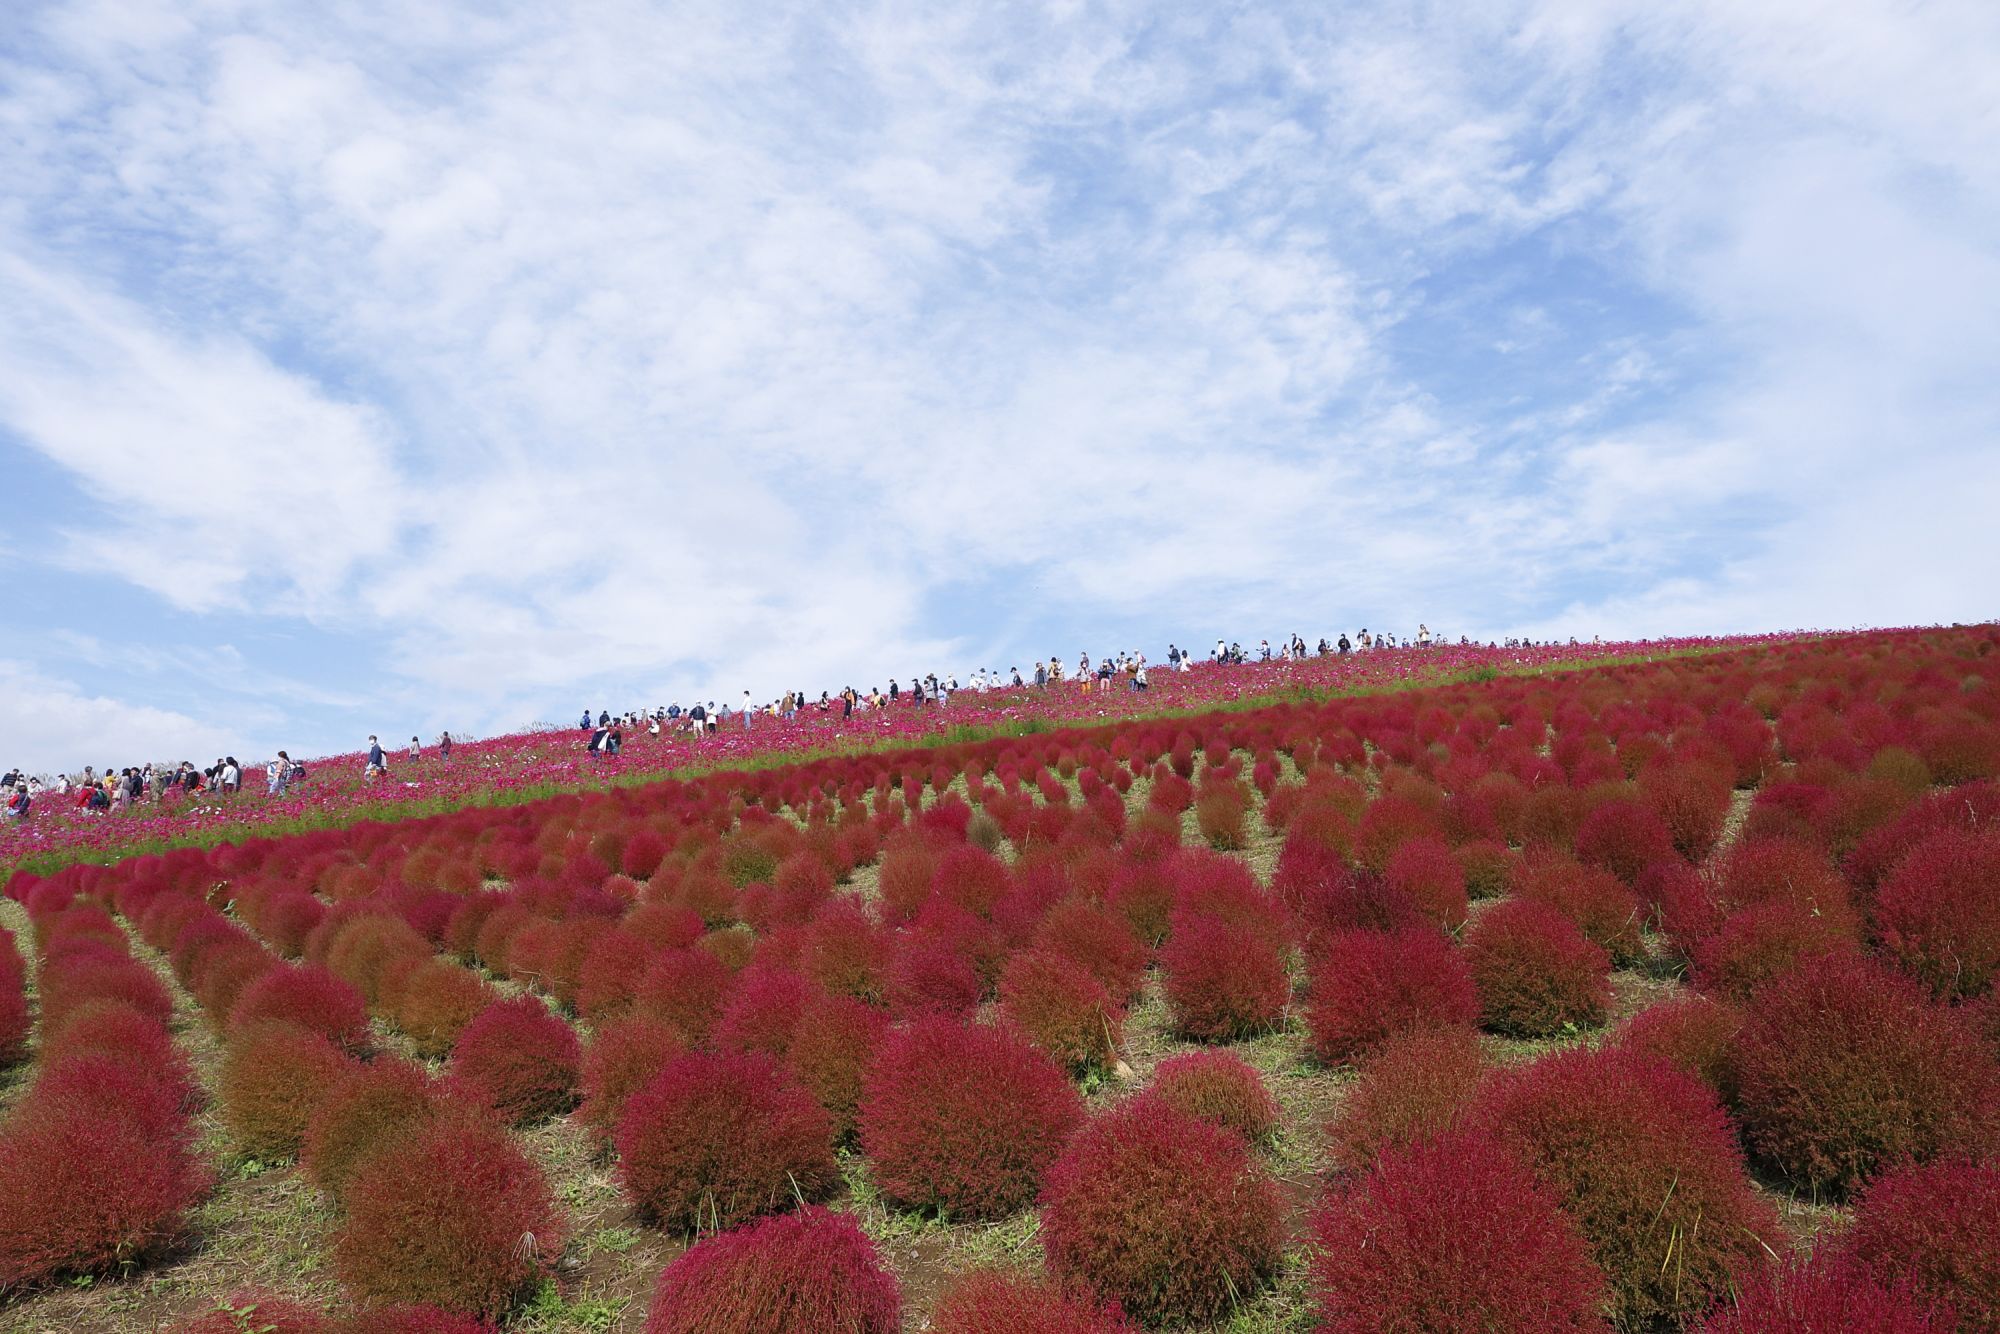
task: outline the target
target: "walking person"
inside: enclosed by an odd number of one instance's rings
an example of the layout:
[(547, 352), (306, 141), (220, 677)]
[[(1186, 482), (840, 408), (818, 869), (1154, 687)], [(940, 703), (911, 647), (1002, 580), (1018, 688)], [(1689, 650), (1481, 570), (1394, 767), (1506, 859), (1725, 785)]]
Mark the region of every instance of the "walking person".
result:
[(370, 734), (367, 760), (364, 770), (364, 780), (387, 776), (386, 757), (377, 737)]

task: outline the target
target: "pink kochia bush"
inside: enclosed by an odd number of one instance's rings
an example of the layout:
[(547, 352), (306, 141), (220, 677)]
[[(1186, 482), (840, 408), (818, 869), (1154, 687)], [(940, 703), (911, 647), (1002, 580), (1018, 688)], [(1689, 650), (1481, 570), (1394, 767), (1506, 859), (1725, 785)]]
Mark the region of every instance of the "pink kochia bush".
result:
[(1731, 1063), (1739, 1119), (1751, 1150), (1801, 1187), (1853, 1190), (1883, 1168), (1899, 1161), (1991, 1153), (2000, 1148), (2000, 1067), (1961, 1013), (1932, 1003), (1920, 985), (1865, 958), (1833, 956), (1797, 968), (1760, 990), (1735, 1041)]
[(486, 1318), (497, 1318), (541, 1282), (563, 1250), (564, 1224), (541, 1171), (504, 1130), (484, 1117), (462, 1114), (436, 1119), (392, 1147), (367, 1159), (350, 1178), (346, 1193), (347, 1221), (335, 1244), (336, 1268), (350, 1293), (368, 1304), (426, 1303)]
[(1281, 1109), (1255, 1070), (1234, 1053), (1204, 1049), (1163, 1060), (1156, 1070), (1148, 1093), (1185, 1115), (1230, 1129), (1252, 1145), (1267, 1141), (1277, 1129)]
[(1808, 1259), (1769, 1265), (1746, 1285), (1738, 1297), (1722, 1301), (1699, 1326), (1696, 1334), (1817, 1334), (1950, 1334), (1961, 1327), (1950, 1308), (1927, 1300), (1907, 1286), (1886, 1283), (1828, 1241)]
[(823, 1195), (839, 1177), (833, 1154), (833, 1126), (827, 1114), (790, 1075), (765, 1054), (690, 1052), (672, 1059), (650, 1083), (626, 1101), (618, 1127), (619, 1177), (626, 1195), (644, 1216), (679, 1231), (716, 1230)]
[(1987, 992), (2000, 972), (2000, 828), (1975, 833), (1947, 829), (1915, 843), (1881, 886), (1875, 906), (1873, 923), (1887, 953), (1940, 997), (1976, 997)]
[(1557, 1193), (1539, 1183), (1504, 1144), (1489, 1134), (1459, 1132), (1387, 1153), (1369, 1174), (1336, 1189), (1314, 1220), (1312, 1291), (1325, 1334), (1540, 1334), (1544, 1331), (1608, 1331), (1601, 1309), (1604, 1283), (1575, 1224), (1563, 1213)]
[(1609, 956), (1569, 919), (1544, 903), (1511, 899), (1492, 908), (1473, 926), (1465, 948), (1486, 1029), (1514, 1037), (1547, 1037), (1569, 1027), (1593, 1027), (1603, 1022), (1611, 999)]
[(1926, 1300), (1954, 1308), (1965, 1330), (2000, 1331), (2000, 1178), (2000, 1159), (1981, 1162), (1959, 1159), (1893, 1169), (1876, 1180), (1859, 1200), (1853, 1228), (1840, 1239), (1842, 1247), (1884, 1284), (1908, 1287)]
[(1147, 1323), (1213, 1320), (1262, 1286), (1276, 1270), (1282, 1245), (1282, 1207), (1275, 1185), (1253, 1163), (1241, 1137), (1218, 1126), (1182, 1115), (1158, 1099), (1141, 1097), (1101, 1113), (1082, 1130), (1051, 1169), (1042, 1192), (1042, 1235), (1052, 1273), (1121, 1303), (1127, 1313)]
[(896, 1334), (902, 1321), (899, 1288), (873, 1245), (849, 1215), (811, 1206), (707, 1239), (682, 1254), (661, 1273), (645, 1328), (646, 1334), (799, 1334), (804, 1331), (826, 1331), (830, 1334)]
[(1130, 1334), (1133, 1329), (1116, 1303), (1106, 1303), (1081, 1293), (1068, 1293), (1044, 1277), (985, 1269), (968, 1272), (953, 1280), (942, 1293), (927, 1327), (931, 1334)]
[(1642, 1327), (1649, 1321), (1685, 1318), (1705, 1310), (1714, 1298), (1737, 1285), (1783, 1236), (1776, 1214), (1753, 1193), (1733, 1128), (1712, 1092), (1692, 1077), (1638, 1053), (1572, 1047), (1495, 1077), (1481, 1088), (1464, 1124), (1494, 1132), (1517, 1153), (1578, 1224), (1597, 1265), (1606, 1275), (1609, 1312), (1624, 1325)]
[(1350, 931), (1334, 934), (1315, 968), (1307, 1018), (1313, 1055), (1327, 1066), (1355, 1060), (1391, 1037), (1420, 1029), (1476, 1025), (1480, 1014), (1472, 973), (1462, 952), (1437, 930), (1418, 926), (1394, 932)]
[(1229, 1040), (1265, 1032), (1281, 1020), (1291, 995), (1282, 947), (1258, 929), (1204, 914), (1178, 919), (1172, 936), (1159, 953), (1164, 972), (1163, 990), (1176, 1031), (1199, 1040)]
[(493, 1109), (508, 1124), (526, 1125), (563, 1112), (574, 1103), (582, 1059), (581, 1048), (573, 1028), (531, 995), (496, 1001), (471, 1022), (459, 1036), (453, 1052), (450, 1078), (455, 1088), (477, 1104)]
[(886, 1038), (864, 1087), (859, 1114), (860, 1139), (878, 1186), (895, 1203), (959, 1220), (1000, 1218), (1032, 1202), (1044, 1174), (1084, 1115), (1081, 1097), (1058, 1066), (1012, 1033), (933, 1017), (916, 1022)]
[(317, 1033), (350, 1054), (359, 1055), (369, 1046), (368, 1014), (359, 991), (320, 965), (276, 966), (239, 992), (228, 1019), (231, 1030), (266, 1019), (285, 1020)]

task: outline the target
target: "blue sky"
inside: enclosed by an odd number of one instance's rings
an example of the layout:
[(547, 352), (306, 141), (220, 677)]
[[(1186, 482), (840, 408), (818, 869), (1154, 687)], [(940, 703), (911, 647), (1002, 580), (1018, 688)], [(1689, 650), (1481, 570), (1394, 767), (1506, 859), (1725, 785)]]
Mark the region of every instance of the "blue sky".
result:
[(1417, 623), (1455, 635), (1646, 635), (1984, 619), (1995, 615), (1993, 526), (2000, 476), (2000, 9), (1988, 3), (1000, 4), (410, 5), (22, 0), (0, 14), (0, 736), (0, 761), (42, 766), (350, 749), (369, 733), (499, 732), (592, 707), (834, 686), (1090, 651)]

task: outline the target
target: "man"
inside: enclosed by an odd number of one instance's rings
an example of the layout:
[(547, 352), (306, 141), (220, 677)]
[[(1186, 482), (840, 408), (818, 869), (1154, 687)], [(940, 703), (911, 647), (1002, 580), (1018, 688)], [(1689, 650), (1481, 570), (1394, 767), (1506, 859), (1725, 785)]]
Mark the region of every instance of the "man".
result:
[(364, 780), (387, 776), (386, 757), (376, 735), (370, 735), (367, 761), (364, 771)]
[(743, 692), (742, 707), (742, 720), (743, 730), (747, 732), (751, 730), (753, 707), (750, 693), (746, 688)]

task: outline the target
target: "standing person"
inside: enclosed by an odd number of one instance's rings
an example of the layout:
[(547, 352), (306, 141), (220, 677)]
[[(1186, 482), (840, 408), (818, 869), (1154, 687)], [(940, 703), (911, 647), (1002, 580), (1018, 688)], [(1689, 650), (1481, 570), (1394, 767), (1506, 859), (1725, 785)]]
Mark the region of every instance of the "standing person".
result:
[(451, 734), (447, 730), (441, 733), (439, 744), (439, 752), (441, 760), (449, 762), (453, 745)]
[(367, 760), (364, 770), (364, 778), (369, 779), (387, 776), (386, 757), (376, 736), (370, 734)]
[(750, 731), (752, 726), (751, 717), (753, 710), (750, 693), (746, 688), (743, 692), (742, 712), (743, 728), (746, 732)]
[(580, 729), (587, 731), (592, 729), (593, 725), (591, 716), (587, 706), (582, 712), (580, 723)]
[(269, 762), (266, 772), (267, 782), (267, 796), (276, 797), (284, 794), (289, 777), (290, 762), (286, 752), (280, 750), (274, 759)]
[(421, 752), (420, 741), (417, 736), (412, 736), (408, 751), (408, 758), (413, 764), (420, 759)]

